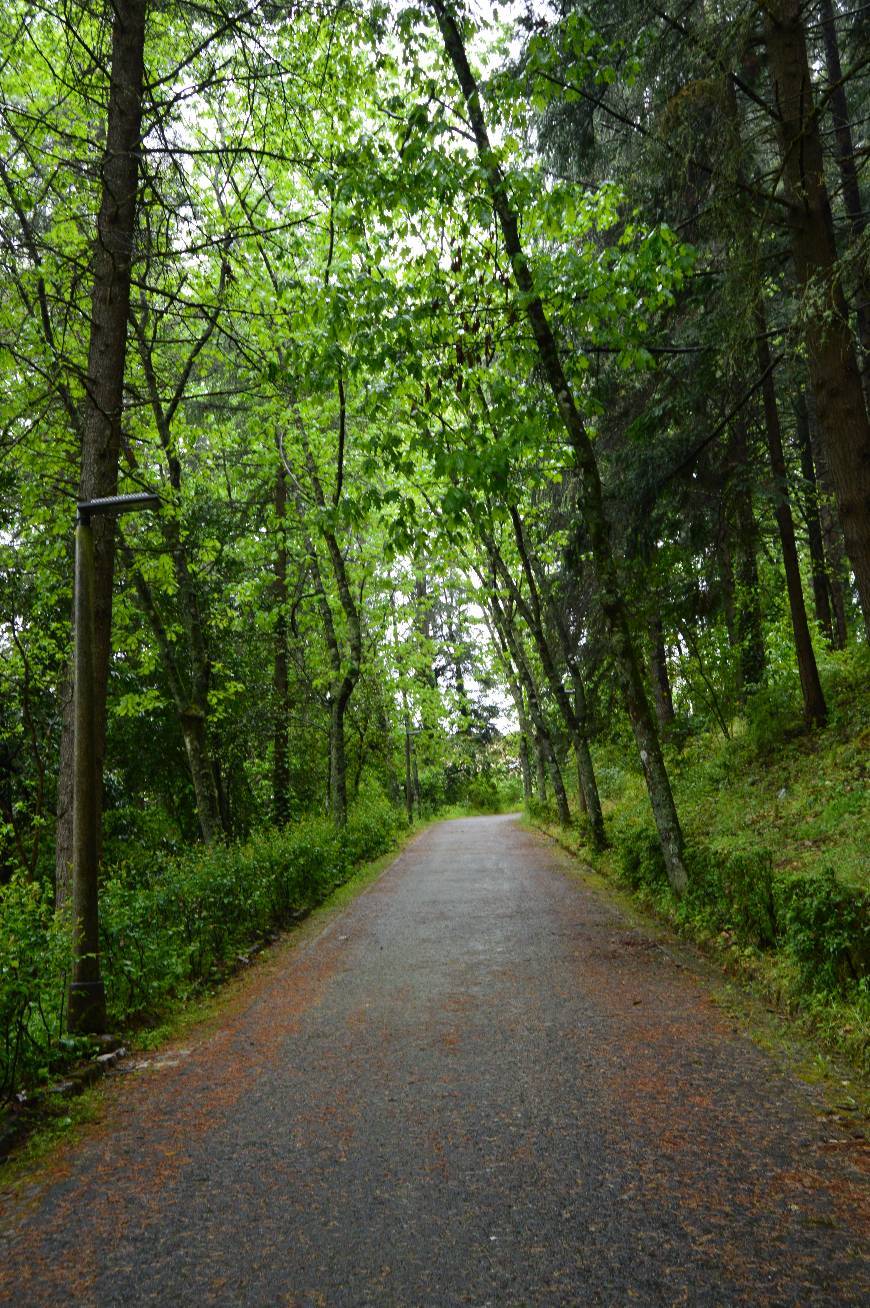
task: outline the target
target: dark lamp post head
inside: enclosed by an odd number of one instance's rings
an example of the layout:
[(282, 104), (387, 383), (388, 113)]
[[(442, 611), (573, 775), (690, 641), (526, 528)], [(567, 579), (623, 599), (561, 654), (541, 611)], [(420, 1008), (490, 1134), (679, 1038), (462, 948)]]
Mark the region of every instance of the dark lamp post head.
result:
[(77, 502), (77, 521), (83, 525), (89, 525), (92, 516), (116, 515), (141, 509), (159, 508), (161, 501), (157, 494), (148, 492), (100, 498)]

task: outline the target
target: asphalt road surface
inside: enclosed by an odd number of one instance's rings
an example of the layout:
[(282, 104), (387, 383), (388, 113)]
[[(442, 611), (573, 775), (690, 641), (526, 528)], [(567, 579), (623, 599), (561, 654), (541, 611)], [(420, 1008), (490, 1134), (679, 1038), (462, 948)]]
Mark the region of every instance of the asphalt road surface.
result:
[(860, 1145), (846, 1125), (823, 1112), (816, 1092), (787, 1074), (740, 1031), (695, 972), (566, 871), (566, 857), (504, 817), (435, 825), (410, 845), (383, 877), (308, 942), (280, 944), (232, 990), (221, 1018), (111, 1082), (101, 1118), (24, 1190), (6, 1196), (0, 1223), (0, 1301), (17, 1304), (310, 1305), (858, 1305), (870, 1302)]

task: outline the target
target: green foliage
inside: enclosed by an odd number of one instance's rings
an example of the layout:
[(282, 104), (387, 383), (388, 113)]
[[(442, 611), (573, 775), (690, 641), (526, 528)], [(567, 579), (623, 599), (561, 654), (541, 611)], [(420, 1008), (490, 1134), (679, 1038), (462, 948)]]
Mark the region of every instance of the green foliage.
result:
[(825, 994), (848, 1000), (866, 992), (870, 973), (870, 893), (857, 891), (839, 881), (830, 866), (809, 875), (776, 873), (772, 851), (764, 846), (749, 847), (697, 841), (686, 851), (691, 884), (685, 897), (677, 902), (669, 890), (661, 849), (653, 828), (644, 820), (624, 814), (613, 824), (612, 837), (618, 874), (634, 891), (639, 891), (682, 924), (733, 941), (739, 946), (785, 954), (797, 965), (799, 987), (809, 993)]
[[(116, 867), (104, 881), (101, 894), (101, 957), (110, 1023), (116, 1028), (160, 1013), (170, 999), (182, 998), (219, 976), (255, 940), (303, 915), (349, 878), (355, 867), (388, 851), (396, 842), (402, 816), (381, 796), (372, 793), (352, 809), (343, 832), (325, 817), (309, 817), (283, 830), (268, 830), (243, 843), (195, 848), (177, 856)], [(70, 924), (53, 911), (47, 891), (17, 875), (0, 892), (0, 1099), (43, 1076), (68, 1052), (62, 1032), (70, 953)]]
[(503, 798), (494, 777), (483, 775), (474, 779), (467, 788), (467, 802), (471, 808), (481, 813), (497, 813), (503, 810)]
[(17, 873), (0, 891), (0, 1101), (10, 1096), (22, 1082), (28, 1082), (46, 1074), (52, 1058), (58, 1053), (62, 1036), (65, 995), (71, 956), (68, 924), (54, 912), (46, 889)]
[(645, 822), (635, 823), (629, 820), (622, 820), (617, 824), (612, 837), (620, 875), (633, 889), (659, 890), (667, 885), (667, 875), (659, 839), (653, 827)]
[(797, 965), (802, 982), (809, 988), (832, 994), (853, 992), (859, 988), (870, 997), (870, 892), (858, 893), (840, 883), (830, 866), (813, 875), (781, 877), (773, 884), (777, 918), (784, 948)]

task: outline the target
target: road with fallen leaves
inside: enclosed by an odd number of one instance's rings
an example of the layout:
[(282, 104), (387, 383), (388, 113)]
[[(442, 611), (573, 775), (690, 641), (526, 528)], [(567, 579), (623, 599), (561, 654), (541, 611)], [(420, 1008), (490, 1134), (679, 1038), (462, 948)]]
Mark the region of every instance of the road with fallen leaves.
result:
[(719, 1002), (705, 969), (688, 964), (661, 937), (631, 924), (604, 894), (570, 873), (568, 857), (506, 817), (443, 822), (418, 836), (379, 880), (317, 933), (282, 941), (230, 988), (221, 1015), (157, 1054), (130, 1060), (104, 1086), (99, 1118), (16, 1190), (1, 1195), (0, 1301), (17, 1305), (493, 1305), (856, 1305), (868, 1302), (866, 1189), (860, 1141), (819, 1096), (753, 1043)]

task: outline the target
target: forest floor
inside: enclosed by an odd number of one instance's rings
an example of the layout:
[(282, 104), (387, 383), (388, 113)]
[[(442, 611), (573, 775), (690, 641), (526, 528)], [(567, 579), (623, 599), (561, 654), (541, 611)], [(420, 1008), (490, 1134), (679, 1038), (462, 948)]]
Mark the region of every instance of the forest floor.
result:
[(866, 1150), (846, 1088), (807, 1083), (794, 1074), (781, 1050), (759, 1048), (746, 1021), (727, 1004), (712, 972), (660, 929), (646, 927), (549, 842), (500, 817), (459, 820), (430, 827), (358, 898), (274, 948), (233, 984), (209, 1020), (145, 1059), (129, 1060), (93, 1094), (94, 1120), (0, 1193), (0, 1301), (21, 1304), (75, 1304), (515, 1305), (859, 1305), (870, 1292)]

